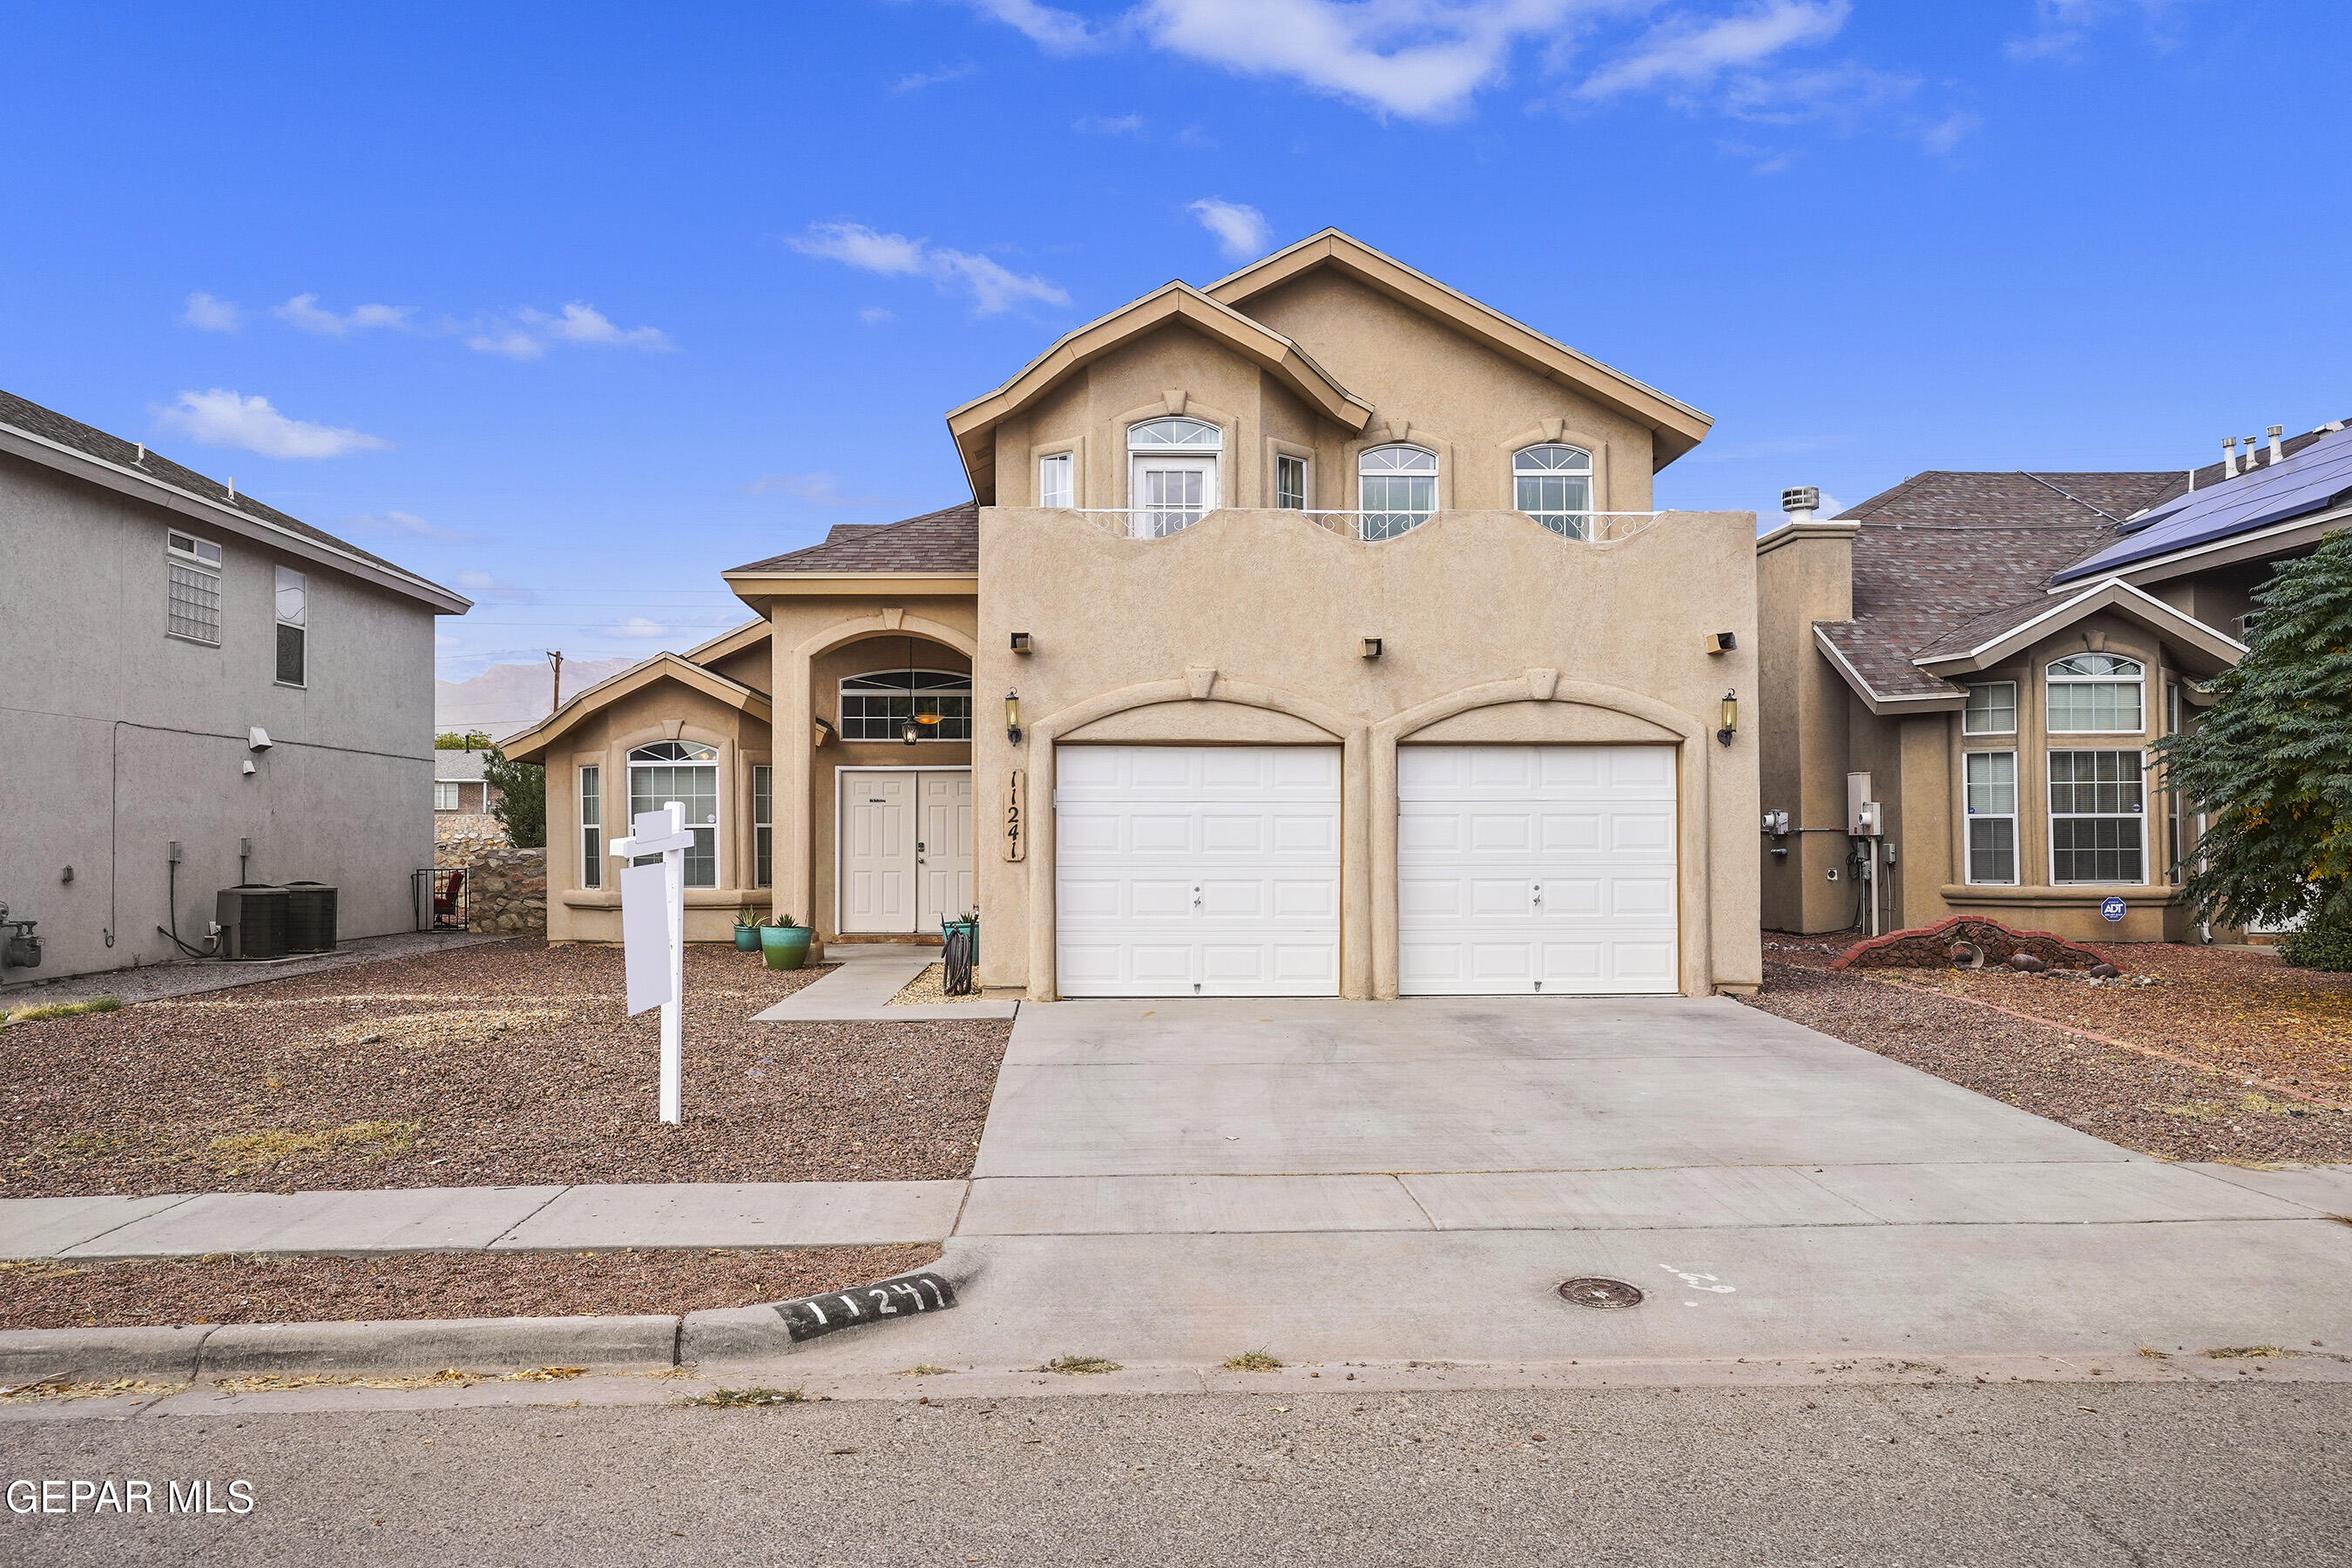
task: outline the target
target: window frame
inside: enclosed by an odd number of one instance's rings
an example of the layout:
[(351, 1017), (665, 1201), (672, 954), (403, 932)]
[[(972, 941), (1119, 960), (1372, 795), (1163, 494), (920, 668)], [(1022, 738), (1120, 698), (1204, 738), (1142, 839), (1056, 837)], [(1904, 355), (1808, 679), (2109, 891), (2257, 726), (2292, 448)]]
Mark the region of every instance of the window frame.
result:
[[(1509, 459), (1513, 509), (1563, 538), (1590, 541), (1596, 511), (1598, 466), (1592, 451), (1567, 441), (1544, 441), (1514, 449)], [(1585, 505), (1580, 509), (1536, 510), (1523, 504), (1519, 488), (1523, 479), (1548, 478), (1583, 479), (1586, 489)], [(1583, 468), (1521, 468), (1521, 459), (1535, 452), (1570, 452), (1584, 458)], [(1557, 517), (1571, 525), (1560, 528), (1549, 520)]]
[[(842, 677), (836, 689), (835, 723), (844, 742), (865, 744), (889, 743), (904, 745), (901, 728), (916, 709), (911, 698), (919, 690), (944, 699), (962, 698), (965, 707), (962, 734), (948, 734), (950, 715), (943, 713), (941, 724), (922, 727), (916, 745), (929, 743), (969, 744), (973, 741), (972, 678), (971, 672), (919, 668), (911, 671), (902, 668), (863, 671)], [(887, 734), (854, 733), (853, 726), (872, 723), (875, 716), (862, 713), (853, 721), (848, 705), (853, 695), (862, 700), (890, 695), (882, 691), (851, 691), (852, 683), (911, 676), (940, 677), (962, 683), (960, 692), (955, 686), (908, 687), (908, 706), (906, 714), (883, 714), (880, 721), (888, 726)]]
[[(167, 570), (166, 637), (216, 649), (223, 645), (225, 551), (217, 542), (182, 530), (167, 528), (165, 548)], [(210, 637), (178, 629), (173, 623), (177, 618), (194, 623), (194, 617), (174, 616), (172, 589), (180, 584), (182, 572), (191, 580), (188, 585), (194, 588), (199, 581), (208, 584), (212, 622)]]
[[(639, 769), (667, 768), (697, 768), (709, 770), (712, 804), (709, 822), (686, 824), (688, 830), (698, 836), (707, 831), (710, 836), (708, 858), (696, 851), (688, 851), (684, 886), (688, 890), (712, 890), (725, 886), (724, 874), (726, 791), (723, 751), (709, 742), (687, 742), (682, 739), (642, 742), (628, 749), (625, 758), (630, 820), (634, 823), (638, 795), (635, 781)], [(638, 754), (665, 745), (709, 751), (710, 757), (641, 758)], [(707, 858), (709, 881), (694, 880), (696, 860)], [(658, 863), (658, 855), (635, 858), (632, 864)], [(648, 795), (649, 809), (659, 809), (660, 803)]]
[[(2009, 679), (1967, 683), (1969, 700), (1961, 712), (1961, 731), (1964, 736), (2012, 736), (2018, 733), (2018, 680)], [(2004, 728), (1972, 728), (1970, 722), (1979, 711), (1973, 703), (1977, 693), (1992, 691), (2004, 687), (2008, 689), (2008, 725)], [(1989, 703), (1987, 710), (1993, 710)]]
[[(308, 689), (308, 598), (307, 574), (278, 564), (273, 571), (273, 609), (275, 616), (275, 641), (273, 648), (275, 684), (289, 688)], [(297, 635), (293, 645), (299, 664), (295, 679), (288, 679), (286, 672), (289, 631)], [(289, 589), (300, 597), (293, 617), (287, 615), (287, 597)]]
[[(2144, 735), (2147, 731), (2147, 687), (2148, 668), (2147, 661), (2129, 655), (2089, 650), (2045, 661), (2044, 669), (2043, 728), (2046, 733), (2056, 735)], [(2131, 728), (2061, 728), (2057, 721), (2057, 692), (2060, 688), (2132, 686), (2137, 722)], [(2131, 665), (2137, 672), (2136, 676), (2059, 674), (2059, 668), (2074, 659), (2085, 658), (2105, 658)]]
[[(2145, 748), (2055, 747), (2044, 751), (2044, 818), (2047, 830), (2047, 870), (2052, 887), (2148, 887), (2149, 858), (2147, 766)], [(2136, 821), (2138, 826), (2137, 853), (2141, 863), (2137, 879), (2058, 878), (2058, 823), (2062, 821)], [(2126, 812), (2058, 811), (2059, 781), (2054, 777), (2058, 758), (2063, 755), (2130, 756), (2137, 772), (2133, 781), (2065, 780), (2070, 788), (2131, 782), (2137, 789), (2138, 809)], [(2078, 855), (2102, 853), (2101, 847), (2071, 849), (2063, 852)]]
[[(1223, 504), (1222, 478), (1226, 433), (1221, 425), (1192, 416), (1161, 414), (1129, 421), (1122, 431), (1122, 445), (1127, 457), (1128, 513), (1130, 537), (1162, 538), (1193, 525)], [(1145, 502), (1146, 474), (1153, 469), (1169, 474), (1193, 474), (1202, 479), (1198, 504), (1149, 505)], [(1206, 438), (1186, 441), (1139, 440), (1139, 432), (1178, 426), (1206, 434)]]
[[(1367, 542), (1382, 542), (1397, 538), (1433, 520), (1442, 506), (1440, 491), (1443, 461), (1436, 450), (1415, 442), (1384, 442), (1361, 448), (1356, 456), (1358, 538)], [(1369, 502), (1371, 481), (1401, 480), (1426, 481), (1429, 503), (1426, 510), (1390, 505), (1375, 507)], [(1391, 453), (1414, 453), (1428, 458), (1427, 469), (1395, 468), (1375, 471), (1368, 466), (1376, 456)], [(1401, 527), (1384, 521), (1374, 533), (1374, 517), (1384, 519), (1409, 518)]]
[(601, 763), (579, 764), (575, 770), (575, 800), (578, 809), (580, 858), (578, 882), (583, 889), (601, 889), (604, 885), (604, 841), (602, 808)]
[[(1274, 509), (1278, 510), (1308, 510), (1307, 503), (1311, 496), (1311, 476), (1308, 459), (1306, 456), (1276, 449), (1274, 458)], [(1294, 472), (1297, 480), (1296, 491), (1286, 489), (1284, 482), (1286, 474)]]
[[(463, 808), (458, 781), (434, 780), (435, 800), (433, 808), (436, 811), (458, 811)], [(446, 792), (446, 805), (444, 804), (444, 792)]]
[[(2020, 810), (2018, 774), (2019, 750), (2012, 748), (1963, 752), (1961, 779), (1963, 837), (1962, 849), (1963, 884), (1974, 886), (2017, 886), (2021, 884), (2021, 846), (2019, 839)], [(2010, 826), (2008, 854), (2011, 874), (2006, 879), (1978, 876), (1973, 828), (1976, 823), (2006, 820)], [(1971, 796), (1977, 782), (1969, 776), (1969, 763), (1978, 757), (2008, 759), (2009, 809), (2005, 812), (1979, 809)], [(1996, 785), (2003, 781), (1993, 780), (1988, 785)]]
[(770, 763), (752, 763), (751, 768), (753, 844), (752, 887), (764, 889), (773, 887), (773, 766)]
[[(1074, 509), (1076, 504), (1076, 468), (1075, 449), (1065, 449), (1042, 453), (1037, 458), (1037, 489), (1035, 504), (1041, 509), (1060, 510)], [(1059, 500), (1049, 493), (1048, 476), (1058, 468), (1059, 473)]]

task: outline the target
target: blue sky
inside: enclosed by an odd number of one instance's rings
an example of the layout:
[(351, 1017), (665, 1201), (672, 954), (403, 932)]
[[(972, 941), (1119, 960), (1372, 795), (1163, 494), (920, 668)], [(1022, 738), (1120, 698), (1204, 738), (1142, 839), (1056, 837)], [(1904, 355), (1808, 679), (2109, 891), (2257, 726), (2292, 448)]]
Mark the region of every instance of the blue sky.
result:
[(163, 451), (476, 596), (473, 614), (442, 623), (445, 675), (562, 649), (582, 658), (682, 647), (741, 617), (719, 569), (967, 495), (940, 418), (1071, 327), (1173, 277), (1206, 282), (1244, 257), (1333, 224), (1717, 417), (1709, 442), (1660, 476), (1660, 505), (1773, 510), (1781, 486), (1812, 482), (1852, 502), (1924, 468), (2169, 468), (2212, 460), (2221, 437), (2347, 416), (2347, 213), (2334, 168), (2352, 22), (2339, 7), (2208, 0), (1173, 0), (1060, 7), (1034, 0), (840, 0), (818, 6), (13, 6), (0, 19), (13, 147), (0, 185), (0, 386)]

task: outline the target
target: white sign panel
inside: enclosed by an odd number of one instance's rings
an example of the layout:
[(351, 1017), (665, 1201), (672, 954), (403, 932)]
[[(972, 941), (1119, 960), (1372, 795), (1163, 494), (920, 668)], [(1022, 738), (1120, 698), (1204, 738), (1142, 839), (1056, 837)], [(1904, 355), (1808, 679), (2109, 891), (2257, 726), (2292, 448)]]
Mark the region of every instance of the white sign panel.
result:
[(629, 1016), (678, 1000), (672, 961), (666, 868), (659, 864), (624, 867), (620, 873), (627, 1010)]

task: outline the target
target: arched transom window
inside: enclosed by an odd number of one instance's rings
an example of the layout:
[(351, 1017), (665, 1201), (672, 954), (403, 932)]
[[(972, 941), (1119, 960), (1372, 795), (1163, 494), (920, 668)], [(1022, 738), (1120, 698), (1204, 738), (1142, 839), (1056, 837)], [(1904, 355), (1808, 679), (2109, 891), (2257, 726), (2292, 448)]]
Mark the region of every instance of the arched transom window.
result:
[(1367, 541), (1388, 540), (1427, 521), (1436, 510), (1439, 463), (1435, 454), (1425, 448), (1403, 443), (1365, 448), (1359, 460), (1360, 536)]
[(1545, 444), (1523, 448), (1513, 455), (1515, 508), (1563, 537), (1583, 539), (1591, 536), (1592, 483), (1592, 458), (1586, 449), (1561, 444)]
[[(685, 808), (685, 820), (696, 841), (684, 854), (684, 885), (688, 888), (706, 889), (718, 887), (719, 778), (717, 748), (702, 743), (666, 741), (635, 747), (627, 755), (631, 815), (658, 810), (668, 801), (679, 801)], [(659, 863), (658, 855), (637, 858), (636, 865)]]
[(840, 732), (847, 742), (901, 742), (909, 721), (916, 726), (918, 741), (969, 742), (971, 738), (971, 680), (965, 672), (900, 668), (846, 677), (840, 686)]
[(2058, 659), (2048, 666), (2048, 729), (2053, 732), (2140, 733), (2144, 729), (2144, 666), (2136, 659), (2101, 652), (2086, 652)]
[(1129, 426), (1130, 531), (1137, 537), (1160, 537), (1191, 525), (1218, 505), (1222, 429), (1213, 424), (1189, 417), (1166, 416)]

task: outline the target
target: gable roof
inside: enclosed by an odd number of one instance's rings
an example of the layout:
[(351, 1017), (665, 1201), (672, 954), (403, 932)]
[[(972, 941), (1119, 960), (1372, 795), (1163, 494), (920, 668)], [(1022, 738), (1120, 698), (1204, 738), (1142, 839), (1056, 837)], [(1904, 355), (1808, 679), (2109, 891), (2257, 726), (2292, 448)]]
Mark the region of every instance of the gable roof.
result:
[(739, 596), (755, 604), (759, 595), (807, 590), (840, 577), (876, 578), (909, 586), (919, 583), (940, 591), (976, 591), (978, 566), (977, 501), (967, 501), (890, 524), (835, 524), (822, 542), (732, 568), (720, 574)]
[(580, 691), (543, 721), (500, 743), (510, 761), (544, 763), (547, 749), (581, 720), (620, 699), (660, 681), (672, 680), (731, 706), (761, 722), (772, 722), (772, 706), (768, 695), (665, 650)]
[(1660, 468), (1695, 447), (1711, 428), (1712, 417), (1517, 321), (1331, 226), (1213, 282), (1204, 292), (1212, 299), (1243, 310), (1250, 299), (1318, 268), (1328, 266), (1450, 326), (1481, 344), (1644, 425), (1653, 431), (1654, 468)]
[(1372, 406), (1339, 384), (1293, 340), (1181, 281), (1171, 281), (1062, 336), (1000, 386), (950, 411), (946, 418), (977, 498), (992, 505), (995, 495), (994, 445), (989, 437), (997, 424), (1084, 365), (1133, 339), (1172, 323), (1181, 323), (1220, 342), (1281, 379), (1309, 405), (1350, 430), (1360, 430), (1370, 417)]
[(362, 578), (431, 605), (436, 614), (463, 614), (473, 602), (380, 557), (132, 442), (113, 436), (13, 394), (0, 391), (0, 449), (120, 493), (131, 495), (183, 515), (194, 526), (228, 531)]

